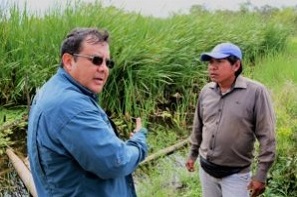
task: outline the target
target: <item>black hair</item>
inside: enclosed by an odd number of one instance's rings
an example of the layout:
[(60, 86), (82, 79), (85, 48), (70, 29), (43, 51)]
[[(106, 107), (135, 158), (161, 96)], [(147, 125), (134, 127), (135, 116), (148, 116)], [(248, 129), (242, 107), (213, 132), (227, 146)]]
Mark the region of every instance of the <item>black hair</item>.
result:
[[(60, 51), (60, 58), (62, 58), (63, 54), (67, 53), (72, 54), (79, 53), (82, 49), (82, 44), (84, 41), (88, 43), (95, 44), (105, 42), (109, 43), (109, 34), (106, 30), (102, 30), (95, 28), (75, 28), (69, 33), (68, 34), (65, 39), (62, 43)], [(63, 66), (61, 61), (61, 67)]]
[(237, 57), (233, 55), (231, 55), (227, 57), (226, 60), (229, 61), (230, 64), (233, 65), (239, 60), (240, 62), (240, 66), (239, 68), (235, 73), (236, 78), (238, 76), (242, 73), (243, 67), (241, 60)]

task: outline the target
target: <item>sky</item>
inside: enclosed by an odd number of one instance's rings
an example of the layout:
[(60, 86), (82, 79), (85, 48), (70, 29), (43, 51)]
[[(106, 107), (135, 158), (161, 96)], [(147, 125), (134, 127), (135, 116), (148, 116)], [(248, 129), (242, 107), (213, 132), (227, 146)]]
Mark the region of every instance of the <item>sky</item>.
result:
[[(138, 12), (146, 16), (165, 17), (169, 16), (173, 13), (188, 13), (189, 9), (194, 5), (201, 5), (208, 9), (212, 10), (221, 9), (238, 10), (241, 4), (248, 1), (254, 5), (258, 7), (268, 5), (279, 8), (289, 6), (297, 6), (297, 0), (101, 0), (102, 4), (106, 6), (112, 5), (118, 8), (128, 11), (133, 11)], [(44, 1), (36, 0), (0, 0), (0, 6), (2, 9), (8, 8), (10, 4), (16, 3), (22, 9), (26, 3), (28, 9), (35, 13), (41, 13), (50, 8), (53, 8), (58, 5), (65, 6), (67, 1), (65, 0), (42, 0)], [(80, 0), (86, 2), (93, 2), (97, 0)]]

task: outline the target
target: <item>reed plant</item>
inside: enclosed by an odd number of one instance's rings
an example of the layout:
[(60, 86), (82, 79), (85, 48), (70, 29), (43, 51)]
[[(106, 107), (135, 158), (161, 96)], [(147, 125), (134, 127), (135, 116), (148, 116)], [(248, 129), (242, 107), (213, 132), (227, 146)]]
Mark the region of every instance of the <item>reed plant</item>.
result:
[[(214, 12), (194, 10), (189, 14), (185, 15), (175, 14), (165, 19), (150, 17), (144, 17), (137, 13), (127, 13), (114, 7), (103, 7), (100, 2), (86, 3), (77, 2), (71, 4), (63, 11), (59, 5), (54, 9), (49, 10), (41, 15), (29, 13), (27, 9), (21, 10), (17, 7), (11, 7), (8, 11), (0, 10), (1, 17), (0, 22), (0, 105), (6, 108), (10, 106), (21, 105), (29, 105), (37, 89), (55, 73), (60, 63), (59, 53), (61, 41), (70, 30), (77, 27), (96, 27), (108, 29), (111, 34), (111, 55), (117, 66), (111, 70), (110, 76), (103, 92), (100, 96), (99, 102), (115, 121), (123, 137), (127, 137), (134, 126), (131, 121), (133, 117), (141, 116), (150, 132), (148, 139), (152, 153), (172, 144), (179, 140), (188, 136), (199, 91), (208, 81), (205, 64), (199, 61), (200, 52), (211, 50), (219, 42), (232, 42), (239, 45), (243, 49), (244, 55), (245, 74), (268, 85), (276, 101), (276, 109), (278, 117), (278, 149), (280, 156), (274, 170), (271, 189), (265, 194), (279, 194), (276, 188), (281, 186), (282, 181), (287, 181), (279, 174), (287, 172), (288, 168), (282, 168), (282, 164), (294, 166), (294, 157), (290, 158), (292, 162), (288, 164), (285, 159), (285, 155), (295, 147), (294, 136), (296, 129), (296, 91), (287, 91), (296, 89), (296, 70), (292, 69), (292, 64), (296, 63), (294, 53), (286, 52), (286, 46), (294, 28), (292, 20), (295, 16), (292, 11), (284, 26), (283, 18), (281, 14), (276, 17), (264, 17), (258, 12), (240, 12), (222, 11)], [(141, 196), (197, 196), (201, 193), (199, 185), (198, 176), (190, 175), (181, 166), (176, 170), (168, 162), (165, 157), (165, 163), (161, 162), (156, 170), (149, 169), (151, 177), (137, 180)], [(181, 182), (180, 188), (168, 186), (166, 180), (172, 171), (176, 171)], [(286, 182), (290, 187), (281, 191), (287, 195), (295, 189), (291, 182)], [(291, 167), (288, 172), (292, 174), (296, 168)], [(290, 54), (289, 58), (283, 55), (276, 55), (280, 53)], [(5, 136), (0, 137), (0, 142), (8, 142), (3, 140)], [(186, 157), (183, 152), (181, 157)], [(290, 141), (290, 145), (285, 144)], [(169, 170), (164, 170), (162, 166)]]
[(103, 27), (111, 31), (111, 50), (113, 58), (118, 65), (113, 69), (105, 90), (100, 99), (102, 106), (113, 113), (118, 114), (128, 113), (133, 116), (142, 115), (154, 112), (158, 103), (167, 103), (172, 95), (179, 93), (185, 102), (180, 104), (184, 110), (189, 110), (186, 106), (192, 105), (195, 101), (195, 97), (188, 91), (195, 86), (201, 87), (206, 83), (205, 69), (198, 59), (200, 53), (211, 48), (219, 42), (230, 41), (241, 45), (246, 53), (246, 61), (253, 61), (256, 55), (268, 53), (272, 45), (277, 50), (281, 50), (286, 40), (289, 29), (268, 21), (262, 21), (260, 16), (248, 13), (244, 15), (234, 14), (204, 12), (203, 15), (195, 13), (188, 15), (175, 15), (166, 19), (162, 19), (142, 16), (136, 13), (126, 13), (113, 7), (104, 7), (98, 2), (91, 4), (78, 3), (61, 10), (57, 4), (57, 9), (48, 10), (42, 17), (20, 10), (16, 7), (12, 7), (8, 15), (1, 20), (1, 48), (0, 53), (3, 58), (0, 63), (1, 71), (1, 90), (0, 100), (2, 105), (10, 103), (14, 105), (29, 103), (29, 99), (35, 94), (36, 88), (42, 85), (56, 70), (59, 63), (59, 49), (61, 41), (67, 32), (76, 27), (83, 26)]

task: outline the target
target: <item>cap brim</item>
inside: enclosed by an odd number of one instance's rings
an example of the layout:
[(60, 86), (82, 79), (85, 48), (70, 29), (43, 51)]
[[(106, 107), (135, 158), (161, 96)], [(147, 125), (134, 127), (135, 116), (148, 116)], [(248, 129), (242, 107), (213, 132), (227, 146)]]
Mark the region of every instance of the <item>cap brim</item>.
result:
[(203, 61), (209, 61), (213, 58), (216, 59), (220, 59), (225, 58), (231, 55), (227, 54), (219, 53), (202, 53), (200, 57), (200, 60)]

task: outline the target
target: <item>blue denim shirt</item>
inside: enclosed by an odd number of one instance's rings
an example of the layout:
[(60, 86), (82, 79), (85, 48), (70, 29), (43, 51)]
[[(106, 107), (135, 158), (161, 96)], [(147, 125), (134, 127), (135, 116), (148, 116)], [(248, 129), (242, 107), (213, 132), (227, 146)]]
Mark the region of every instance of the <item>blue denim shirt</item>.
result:
[(33, 100), (29, 116), (28, 135), (27, 144), (31, 170), (38, 195), (42, 197), (51, 196), (63, 196), (68, 197), (72, 196), (125, 197), (135, 197), (136, 195), (133, 180), (131, 174), (147, 154), (146, 135), (147, 130), (143, 128), (138, 132), (134, 134), (132, 138), (125, 142), (118, 138), (115, 134), (106, 114), (97, 103), (97, 96), (76, 82), (70, 75), (65, 72), (63, 68), (59, 68), (58, 72), (40, 89)]

